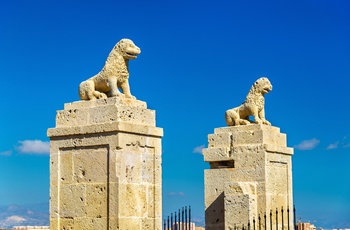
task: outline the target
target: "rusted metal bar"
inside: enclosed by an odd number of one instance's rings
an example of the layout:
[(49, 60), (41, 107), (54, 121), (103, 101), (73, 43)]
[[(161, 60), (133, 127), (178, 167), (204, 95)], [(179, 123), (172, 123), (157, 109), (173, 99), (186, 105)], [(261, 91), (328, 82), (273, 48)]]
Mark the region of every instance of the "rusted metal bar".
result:
[(168, 215), (167, 222), (167, 226), (168, 226), (167, 230), (170, 229), (170, 219)]
[(185, 230), (188, 230), (187, 219), (187, 206), (185, 206)]
[(180, 230), (184, 230), (184, 207), (182, 207), (182, 229)]
[(270, 230), (272, 230), (272, 208), (270, 211)]
[(171, 213), (171, 224), (170, 229), (173, 230), (173, 213)]
[(189, 206), (189, 230), (191, 230), (191, 225), (190, 227), (191, 223), (191, 206)]
[(282, 230), (284, 230), (284, 210), (282, 205), (281, 209), (282, 223)]
[(288, 230), (290, 230), (290, 213), (289, 206), (287, 206), (287, 220), (288, 226)]
[(278, 208), (276, 208), (276, 230), (278, 230)]
[(293, 209), (293, 215), (294, 225), (294, 229), (297, 230), (296, 219), (296, 209), (294, 204)]

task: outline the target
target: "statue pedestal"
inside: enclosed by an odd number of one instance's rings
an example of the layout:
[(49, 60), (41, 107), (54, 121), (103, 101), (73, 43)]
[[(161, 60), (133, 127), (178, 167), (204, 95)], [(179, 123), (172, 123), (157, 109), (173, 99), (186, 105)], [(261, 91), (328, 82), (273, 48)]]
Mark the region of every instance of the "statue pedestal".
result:
[[(203, 150), (204, 160), (210, 164), (210, 169), (205, 170), (205, 212), (206, 230), (223, 230), (234, 229), (235, 226), (242, 228), (243, 224), (247, 229), (249, 221), (251, 230), (255, 219), (255, 229), (259, 229), (258, 217), (262, 218), (260, 223), (261, 229), (265, 229), (264, 213), (267, 214), (266, 229), (270, 229), (270, 223), (272, 223), (272, 228), (276, 230), (276, 223), (280, 228), (282, 225), (287, 229), (289, 217), (290, 223), (290, 229), (293, 229), (292, 212), (291, 210), (287, 216), (287, 206), (292, 210), (293, 205), (292, 182), (292, 166), (291, 157), (294, 149), (286, 147), (286, 135), (281, 133), (279, 128), (265, 125), (247, 125), (243, 126), (234, 126), (215, 129), (214, 134), (208, 135), (208, 148)], [(276, 209), (280, 210), (276, 222)], [(272, 210), (273, 215), (270, 219), (270, 210)], [(282, 206), (284, 210), (283, 218), (281, 210)]]
[(139, 101), (115, 97), (91, 101), (82, 101), (65, 104), (64, 109), (57, 112), (56, 121), (56, 127), (48, 129), (50, 141), (50, 230), (57, 230), (66, 229), (83, 230), (109, 229), (162, 230), (162, 202), (161, 163), (161, 138), (163, 134), (163, 129), (155, 127), (155, 112), (146, 108), (146, 103)]

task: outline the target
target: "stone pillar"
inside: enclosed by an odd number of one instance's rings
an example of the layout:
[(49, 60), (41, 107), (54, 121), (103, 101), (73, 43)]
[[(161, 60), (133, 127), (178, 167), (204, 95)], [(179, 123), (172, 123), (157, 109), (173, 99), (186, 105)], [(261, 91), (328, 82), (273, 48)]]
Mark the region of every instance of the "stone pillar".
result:
[(276, 209), (278, 209), (277, 222), (280, 230), (282, 225), (282, 216), (281, 209), (283, 206), (284, 211), (283, 220), (285, 230), (288, 226), (287, 206), (290, 208), (289, 216), (290, 224), (290, 229), (293, 229), (292, 209), (293, 205), (292, 180), (292, 164), (291, 157), (293, 153), (293, 149), (286, 146), (286, 134), (280, 133), (280, 128), (264, 125), (255, 125), (232, 126), (223, 128), (216, 128), (213, 134), (208, 135), (208, 148), (203, 150), (204, 160), (210, 164), (210, 169), (205, 170), (205, 214), (206, 230), (223, 230), (234, 229), (234, 225), (240, 228), (244, 225), (246, 229), (249, 221), (251, 225), (251, 229), (253, 229), (253, 218), (255, 222), (256, 229), (259, 229), (258, 215), (261, 219), (261, 229), (265, 229), (264, 214), (266, 213), (267, 218), (266, 229), (270, 229), (270, 212), (272, 209), (272, 229), (276, 229)]
[(50, 141), (50, 230), (70, 229), (79, 230), (110, 230), (114, 229), (137, 230), (161, 230), (162, 226), (161, 213), (162, 209), (161, 154), (161, 138), (163, 134), (163, 129), (155, 127), (155, 111), (147, 109), (145, 102), (117, 97), (90, 101), (82, 101), (64, 104), (64, 110), (57, 111), (56, 122), (56, 127), (48, 129)]

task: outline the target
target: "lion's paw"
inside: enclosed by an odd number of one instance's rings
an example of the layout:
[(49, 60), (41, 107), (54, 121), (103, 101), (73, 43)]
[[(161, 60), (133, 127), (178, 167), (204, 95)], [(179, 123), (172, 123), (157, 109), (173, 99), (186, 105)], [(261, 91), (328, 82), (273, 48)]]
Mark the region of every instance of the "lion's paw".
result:
[(259, 119), (258, 119), (254, 122), (257, 124), (263, 124), (263, 121)]
[(264, 119), (263, 124), (265, 124), (271, 126), (271, 123), (269, 121), (265, 120)]
[(103, 93), (98, 93), (100, 94), (96, 97), (99, 99), (103, 99), (107, 98), (107, 95)]
[(240, 119), (240, 122), (238, 122), (242, 125), (246, 125), (251, 124), (249, 120), (245, 119)]

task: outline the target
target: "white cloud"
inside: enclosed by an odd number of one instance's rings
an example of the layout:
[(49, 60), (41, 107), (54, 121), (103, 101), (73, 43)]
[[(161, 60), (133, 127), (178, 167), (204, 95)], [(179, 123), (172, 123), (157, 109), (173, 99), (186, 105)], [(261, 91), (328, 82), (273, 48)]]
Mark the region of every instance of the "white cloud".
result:
[(183, 192), (169, 192), (168, 195), (171, 196), (185, 196), (185, 193)]
[(350, 143), (347, 139), (347, 136), (344, 136), (342, 139), (334, 143), (330, 144), (327, 148), (327, 150), (335, 149), (340, 148), (346, 148), (350, 147)]
[(305, 140), (298, 144), (293, 147), (297, 149), (300, 150), (311, 150), (315, 148), (320, 142), (318, 139), (314, 138), (310, 140)]
[(327, 150), (335, 149), (339, 147), (339, 141), (335, 142), (337, 143), (330, 144), (327, 148)]
[(193, 149), (193, 153), (200, 153), (201, 155), (203, 148), (204, 150), (205, 146), (204, 144), (199, 146), (198, 146)]
[(12, 155), (12, 151), (10, 149), (9, 151), (1, 152), (0, 151), (0, 155), (5, 156), (11, 156)]
[(50, 143), (39, 140), (25, 140), (23, 141), (19, 141), (20, 146), (17, 146), (16, 148), (19, 152), (27, 154), (49, 154), (50, 150)]

